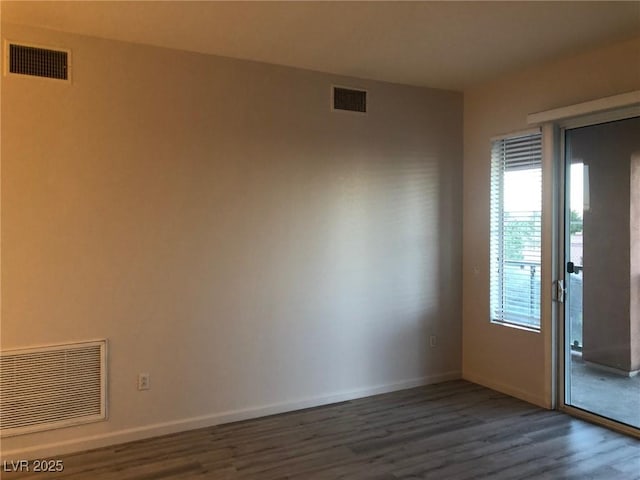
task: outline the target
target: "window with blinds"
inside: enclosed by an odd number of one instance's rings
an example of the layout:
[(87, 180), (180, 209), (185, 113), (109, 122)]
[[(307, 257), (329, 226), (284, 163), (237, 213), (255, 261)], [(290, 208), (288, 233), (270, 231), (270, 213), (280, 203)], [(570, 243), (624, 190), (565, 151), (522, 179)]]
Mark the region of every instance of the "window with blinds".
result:
[(490, 266), (490, 314), (492, 322), (540, 330), (541, 280), (541, 231), (542, 179), (542, 137), (540, 131), (497, 139), (492, 143), (491, 162)]

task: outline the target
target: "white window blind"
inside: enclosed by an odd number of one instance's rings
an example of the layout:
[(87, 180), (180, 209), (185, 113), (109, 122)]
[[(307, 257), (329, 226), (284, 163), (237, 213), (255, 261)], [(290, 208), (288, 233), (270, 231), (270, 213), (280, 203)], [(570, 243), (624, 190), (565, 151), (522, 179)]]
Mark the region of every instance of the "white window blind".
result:
[(540, 131), (496, 140), (492, 143), (491, 165), (490, 266), (490, 298), (491, 320), (498, 323), (520, 326), (540, 330), (541, 244), (542, 164), (542, 137)]

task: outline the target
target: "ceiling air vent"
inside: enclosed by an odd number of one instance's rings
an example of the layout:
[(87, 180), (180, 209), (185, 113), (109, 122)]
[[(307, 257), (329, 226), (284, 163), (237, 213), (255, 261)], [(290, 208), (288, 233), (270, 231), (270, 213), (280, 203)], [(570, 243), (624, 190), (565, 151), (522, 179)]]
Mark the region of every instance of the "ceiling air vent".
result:
[(367, 93), (365, 90), (333, 86), (332, 95), (333, 100), (332, 105), (334, 110), (350, 111), (353, 112), (366, 113), (367, 109)]
[(61, 80), (69, 81), (69, 52), (65, 50), (56, 50), (8, 42), (7, 47), (7, 53), (8, 73), (13, 74), (26, 75)]

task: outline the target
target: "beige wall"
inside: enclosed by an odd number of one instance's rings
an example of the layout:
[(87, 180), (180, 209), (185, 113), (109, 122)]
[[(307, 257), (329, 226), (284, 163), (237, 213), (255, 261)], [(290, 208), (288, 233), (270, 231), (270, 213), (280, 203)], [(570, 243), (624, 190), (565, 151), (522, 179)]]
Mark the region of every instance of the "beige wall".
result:
[[(551, 372), (550, 267), (551, 263), (549, 230), (551, 225), (550, 216), (545, 222), (545, 249), (543, 253), (543, 274), (547, 287), (543, 287), (545, 317), (540, 334), (489, 323), (488, 259), (489, 247), (489, 193), (490, 137), (529, 128), (526, 122), (527, 114), (639, 89), (640, 85), (640, 70), (637, 65), (640, 54), (640, 38), (608, 46), (569, 58), (531, 68), (465, 91), (464, 114), (463, 235), (463, 377), (544, 406), (551, 406)], [(551, 177), (547, 170), (546, 203), (542, 206), (550, 213)]]
[[(109, 421), (3, 440), (3, 456), (29, 455), (77, 449), (458, 377), (461, 369), (461, 222), (462, 94), (332, 76), (326, 74), (4, 25), (3, 38), (73, 49), (73, 84), (9, 76), (2, 79), (2, 349), (101, 338), (109, 339)], [(369, 88), (370, 112), (367, 116), (329, 111), (330, 84)], [(151, 373), (151, 391), (136, 391), (137, 372)], [(438, 335), (437, 347), (429, 347), (429, 335)]]
[(631, 155), (630, 170), (630, 284), (630, 317), (631, 363), (630, 370), (635, 371), (640, 370), (640, 151), (636, 151)]

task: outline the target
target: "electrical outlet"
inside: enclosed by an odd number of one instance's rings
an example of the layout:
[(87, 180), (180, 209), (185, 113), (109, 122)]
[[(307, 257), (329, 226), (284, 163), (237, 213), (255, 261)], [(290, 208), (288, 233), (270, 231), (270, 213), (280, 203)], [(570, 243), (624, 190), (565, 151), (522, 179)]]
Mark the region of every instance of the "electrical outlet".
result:
[(435, 347), (437, 344), (437, 336), (435, 335), (431, 335), (430, 338), (430, 345), (431, 347)]
[(138, 376), (138, 390), (149, 390), (150, 388), (150, 377), (149, 373), (139, 373)]

